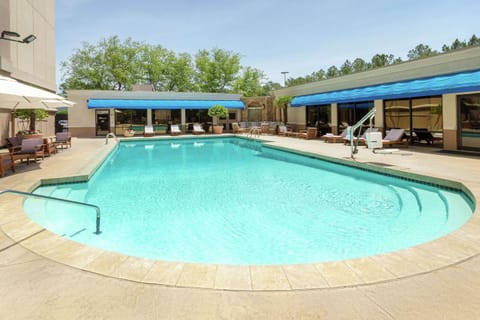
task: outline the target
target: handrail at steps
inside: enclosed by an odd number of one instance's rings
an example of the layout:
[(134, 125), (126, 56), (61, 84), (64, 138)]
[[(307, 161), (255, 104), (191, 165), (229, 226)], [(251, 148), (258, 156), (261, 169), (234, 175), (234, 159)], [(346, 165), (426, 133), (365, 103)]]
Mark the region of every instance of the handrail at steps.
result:
[(105, 144), (108, 144), (108, 138), (111, 137), (115, 138), (115, 141), (118, 141), (118, 139), (114, 133), (111, 132), (107, 134), (106, 137)]
[(0, 196), (7, 193), (15, 194), (24, 196), (44, 199), (53, 200), (79, 205), (86, 206), (93, 208), (96, 210), (96, 231), (93, 233), (97, 235), (101, 234), (100, 228), (100, 224), (101, 216), (100, 209), (98, 206), (91, 204), (70, 200), (42, 195), (14, 190), (9, 189), (7, 190), (0, 191)]
[(376, 112), (376, 108), (375, 107), (372, 109), (363, 117), (355, 124), (350, 128), (350, 131), (348, 135), (350, 140), (351, 158), (354, 159), (354, 154), (358, 153), (357, 146), (358, 146), (359, 134), (358, 135), (356, 140), (355, 147), (354, 144), (353, 137), (355, 130), (356, 130), (362, 126), (365, 121), (369, 120), (369, 125), (371, 130), (372, 126), (372, 120), (375, 116)]

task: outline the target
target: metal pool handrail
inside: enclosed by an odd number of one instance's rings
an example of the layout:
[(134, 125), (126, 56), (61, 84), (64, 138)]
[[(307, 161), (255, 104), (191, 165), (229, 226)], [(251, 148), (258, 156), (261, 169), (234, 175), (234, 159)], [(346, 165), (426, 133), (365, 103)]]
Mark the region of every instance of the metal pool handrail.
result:
[(0, 196), (1, 196), (7, 193), (15, 194), (24, 196), (44, 199), (53, 200), (59, 201), (72, 204), (85, 206), (93, 208), (96, 210), (96, 230), (94, 233), (98, 235), (101, 234), (100, 227), (101, 216), (100, 209), (98, 206), (91, 204), (70, 200), (59, 198), (48, 196), (13, 190), (2, 190), (4, 191), (0, 191)]

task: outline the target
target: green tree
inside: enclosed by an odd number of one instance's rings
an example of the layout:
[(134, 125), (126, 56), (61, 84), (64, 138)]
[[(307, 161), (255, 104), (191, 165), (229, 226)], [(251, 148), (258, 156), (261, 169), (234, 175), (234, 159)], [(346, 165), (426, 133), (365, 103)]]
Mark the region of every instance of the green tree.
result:
[(332, 66), (327, 69), (326, 76), (328, 78), (332, 78), (337, 77), (341, 75), (340, 71), (336, 66)]
[(141, 52), (141, 44), (132, 40), (129, 38), (122, 43), (116, 35), (107, 39), (101, 40), (96, 46), (85, 42), (82, 49), (77, 49), (67, 62), (62, 62), (61, 66), (64, 73), (62, 88), (67, 89), (92, 89), (115, 90), (126, 90), (130, 89), (132, 84), (139, 82), (141, 75), (139, 60)]
[(261, 83), (266, 77), (262, 70), (250, 67), (245, 67), (241, 69), (243, 71), (241, 76), (238, 76), (234, 82), (233, 88), (233, 92), (240, 93), (244, 96), (249, 97), (262, 95), (263, 90)]
[[(32, 133), (36, 132), (36, 120), (43, 120), (47, 118), (48, 114), (45, 110), (41, 109), (19, 109), (19, 110), (14, 111), (13, 116), (21, 120), (28, 125), (28, 131), (32, 132)], [(27, 131), (27, 127), (23, 127), (21, 131)]]
[(407, 57), (411, 60), (433, 56), (438, 54), (438, 52), (427, 45), (422, 44), (418, 44), (414, 49), (409, 50)]
[(480, 45), (480, 38), (479, 38), (474, 34), (473, 34), (468, 43), (468, 46), (475, 46)]
[(240, 54), (215, 48), (210, 51), (205, 50), (201, 50), (196, 54), (195, 59), (196, 74), (195, 77), (200, 92), (227, 92), (231, 91), (234, 82), (241, 68), (240, 61)]
[(143, 74), (143, 83), (152, 84), (156, 91), (174, 91), (178, 92), (193, 91), (197, 91), (193, 80), (194, 74), (194, 70), (192, 60), (190, 54), (182, 53), (177, 55), (172, 51), (166, 49), (159, 45), (155, 46), (145, 45), (142, 49), (141, 65)]
[(293, 98), (292, 96), (279, 96), (275, 98), (274, 102), (274, 106), (279, 109), (280, 109), (281, 120), (282, 122), (286, 122), (287, 120), (285, 111)]
[(347, 75), (353, 73), (354, 71), (353, 67), (351, 62), (347, 59), (342, 65), (340, 68), (340, 74), (343, 75)]
[(377, 68), (387, 66), (397, 62), (400, 62), (401, 60), (395, 58), (393, 54), (377, 54), (372, 57), (371, 62), (371, 68)]
[(281, 89), (282, 87), (283, 86), (279, 83), (274, 82), (272, 81), (268, 81), (262, 85), (262, 91), (260, 95), (262, 96), (266, 96), (270, 95), (273, 90)]
[(353, 72), (358, 72), (365, 71), (369, 69), (369, 67), (368, 63), (364, 60), (360, 58), (356, 58), (352, 63), (352, 66)]

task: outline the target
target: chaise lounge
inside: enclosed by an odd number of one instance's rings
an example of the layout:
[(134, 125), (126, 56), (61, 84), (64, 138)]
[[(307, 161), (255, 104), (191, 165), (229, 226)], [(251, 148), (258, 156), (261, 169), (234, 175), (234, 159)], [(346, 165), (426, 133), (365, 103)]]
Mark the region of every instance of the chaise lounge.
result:
[(181, 135), (182, 133), (182, 132), (179, 127), (179, 125), (176, 125), (172, 124), (170, 130), (170, 135), (173, 136)]
[(326, 134), (321, 136), (321, 140), (323, 140), (327, 143), (331, 142), (329, 143), (343, 142), (343, 141), (346, 137), (347, 133), (347, 129), (345, 128), (341, 133), (340, 135), (336, 135), (329, 133)]
[(315, 127), (308, 127), (306, 131), (307, 132), (301, 132), (297, 134), (298, 139), (299, 138), (303, 138), (307, 140), (314, 139), (318, 138), (317, 137), (317, 128)]
[(151, 137), (155, 135), (154, 130), (152, 125), (145, 125), (144, 130), (144, 136), (147, 137)]
[(382, 140), (383, 145), (387, 145), (390, 146), (396, 144), (403, 144), (408, 146), (408, 141), (403, 139), (405, 133), (404, 129), (390, 129), (387, 133), (387, 134)]
[(203, 129), (199, 123), (195, 123), (194, 125), (193, 123), (193, 129), (192, 134), (197, 135), (201, 134), (205, 134), (205, 130)]

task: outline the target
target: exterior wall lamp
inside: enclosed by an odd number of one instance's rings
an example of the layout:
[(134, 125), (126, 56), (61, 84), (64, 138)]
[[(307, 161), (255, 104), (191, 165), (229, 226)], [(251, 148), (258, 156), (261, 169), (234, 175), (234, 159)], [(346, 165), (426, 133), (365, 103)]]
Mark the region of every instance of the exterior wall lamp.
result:
[(14, 39), (15, 38), (19, 38), (20, 36), (17, 32), (11, 31), (5, 31), (5, 30), (1, 32), (0, 40), (6, 40), (11, 41), (28, 44), (32, 42), (36, 39), (36, 36), (32, 34), (29, 35), (22, 40)]

